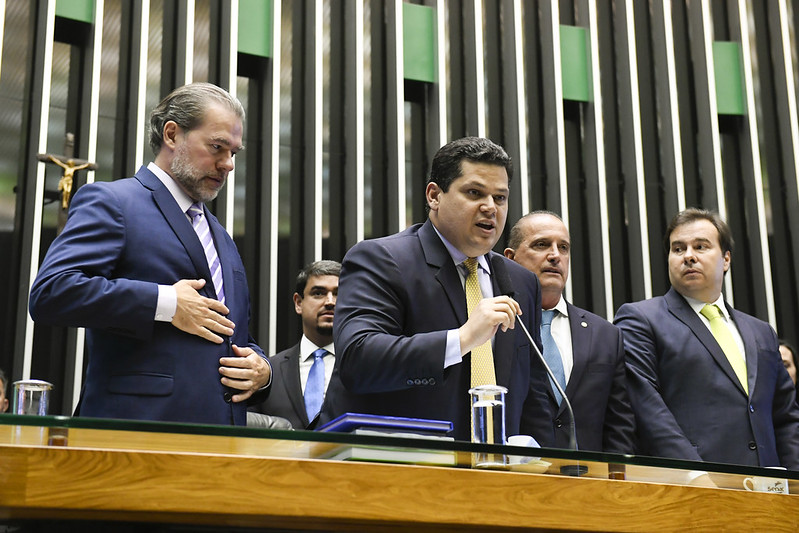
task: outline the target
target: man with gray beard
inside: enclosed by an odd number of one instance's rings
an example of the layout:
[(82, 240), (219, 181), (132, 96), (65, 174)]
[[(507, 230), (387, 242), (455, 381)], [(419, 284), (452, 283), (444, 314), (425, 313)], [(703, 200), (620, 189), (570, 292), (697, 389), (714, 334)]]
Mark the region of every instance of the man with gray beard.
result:
[(33, 319), (42, 324), (87, 328), (89, 362), (76, 415), (81, 416), (244, 425), (246, 421), (245, 401), (271, 381), (269, 361), (248, 333), (249, 293), (243, 264), (232, 238), (203, 204), (214, 199), (234, 167), (233, 157), (242, 147), (244, 112), (240, 102), (222, 89), (207, 83), (193, 83), (174, 90), (150, 114), (149, 137), (155, 160), (131, 178), (85, 185), (74, 196), (67, 224), (48, 251), (31, 291), (30, 310)]

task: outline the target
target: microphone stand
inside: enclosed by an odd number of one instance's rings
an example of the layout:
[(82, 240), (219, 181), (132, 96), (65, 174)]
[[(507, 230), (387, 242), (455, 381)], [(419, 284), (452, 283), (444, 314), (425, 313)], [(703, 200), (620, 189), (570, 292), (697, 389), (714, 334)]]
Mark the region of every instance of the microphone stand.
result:
[[(516, 320), (517, 324), (521, 325), (524, 332), (551, 380), (561, 395), (562, 399), (565, 403), (570, 418), (569, 427), (569, 449), (578, 451), (574, 412), (570, 402), (565, 392), (556, 379), (541, 351), (536, 344), (522, 320)], [(511, 280), (504, 262), (504, 258), (500, 256), (494, 256), (491, 260), (492, 265), (497, 276), (497, 281), (501, 293), (513, 298), (514, 294)], [(588, 469), (585, 465), (565, 465), (561, 467), (561, 473), (572, 476), (577, 476), (584, 475)]]
[[(578, 451), (574, 412), (570, 402), (565, 392), (558, 382), (540, 350), (532, 338), (528, 330), (522, 321), (518, 320), (517, 322), (521, 327), (542, 363), (553, 383), (561, 395), (562, 399), (565, 404), (570, 417), (569, 428), (569, 449)], [(570, 476), (580, 476), (586, 474), (588, 470), (587, 466), (576, 464), (574, 465), (565, 465), (561, 467), (561, 473)]]

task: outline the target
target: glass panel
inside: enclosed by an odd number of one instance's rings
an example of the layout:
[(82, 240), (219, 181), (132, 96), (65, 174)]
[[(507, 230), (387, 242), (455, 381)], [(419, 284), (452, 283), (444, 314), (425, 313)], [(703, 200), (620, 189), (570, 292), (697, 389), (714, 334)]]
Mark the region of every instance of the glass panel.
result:
[(210, 28), (210, 0), (196, 0), (195, 6), (194, 37), (194, 44), (193, 81), (209, 81), (209, 41), (211, 29)]
[[(124, 176), (113, 176), (114, 149), (117, 115), (117, 105), (121, 24), (121, 0), (106, 0), (103, 11), (103, 33), (102, 37), (103, 51), (103, 58), (101, 66), (99, 93), (99, 107), (96, 161), (98, 168), (95, 174), (95, 181), (110, 181)], [(150, 154), (149, 148), (145, 148), (145, 154)]]
[(0, 249), (10, 252), (11, 260), (0, 261), (0, 301), (8, 303), (0, 308), (0, 366), (6, 373), (10, 373), (14, 350), (14, 332), (19, 288), (16, 271), (20, 260), (18, 247), (14, 244), (15, 218), (17, 214), (17, 189), (22, 172), (20, 155), (23, 151), (24, 136), (22, 130), (26, 72), (29, 56), (30, 11), (34, 6), (29, 2), (7, 2), (6, 6), (0, 82), (0, 137), (5, 141), (0, 144)]

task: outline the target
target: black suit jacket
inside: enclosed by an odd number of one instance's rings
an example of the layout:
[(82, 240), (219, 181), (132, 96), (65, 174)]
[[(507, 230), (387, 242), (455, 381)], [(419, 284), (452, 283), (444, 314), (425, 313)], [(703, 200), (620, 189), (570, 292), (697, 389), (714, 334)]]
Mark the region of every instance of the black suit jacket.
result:
[(264, 401), (249, 408), (248, 410), (264, 414), (279, 416), (288, 420), (294, 429), (307, 429), (310, 425), (306, 411), (300, 376), (299, 365), (300, 345), (299, 343), (269, 358), (272, 368), (272, 384)]
[[(623, 343), (620, 330), (605, 319), (567, 302), (568, 316), (572, 342), (573, 366), (565, 392), (575, 413), (576, 429), (579, 449), (617, 453), (634, 453), (634, 417), (626, 389), (625, 366)], [(550, 386), (550, 397), (553, 408), (556, 412), (555, 425), (556, 447), (567, 448), (569, 440), (569, 415), (564, 401), (558, 407)]]
[[(467, 441), (470, 436), (470, 358), (444, 369), (447, 330), (459, 328), (467, 319), (465, 292), (456, 267), (430, 220), (389, 237), (357, 243), (343, 260), (334, 325), (334, 340), (337, 356), (334, 374), (338, 377), (329, 387), (320, 422), (325, 422), (345, 412), (355, 412), (449, 420), (454, 423), (454, 437)], [(546, 375), (521, 327), (495, 335), (494, 353), (497, 382), (509, 389), (506, 399), (506, 430), (508, 435), (520, 433), (532, 435), (545, 447), (554, 441)], [(515, 297), (522, 309), (521, 317), (539, 345), (540, 298), (538, 278), (518, 264), (503, 258), (515, 289)], [(495, 295), (501, 293), (493, 278)]]
[(621, 306), (614, 320), (623, 333), (628, 371), (628, 384), (639, 436), (640, 453), (665, 457), (760, 466), (783, 466), (795, 470), (799, 469), (799, 408), (795, 401), (795, 389), (781, 361), (776, 334), (769, 324), (727, 306), (744, 342), (749, 396), (744, 390), (725, 355), (710, 331), (682, 296), (672, 287), (665, 296)]

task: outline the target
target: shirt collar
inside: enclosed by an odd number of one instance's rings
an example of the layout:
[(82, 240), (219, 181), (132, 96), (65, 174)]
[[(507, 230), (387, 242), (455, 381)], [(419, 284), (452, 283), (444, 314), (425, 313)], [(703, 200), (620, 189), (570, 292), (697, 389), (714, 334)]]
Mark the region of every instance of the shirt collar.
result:
[[(724, 299), (722, 294), (720, 294), (717, 300), (709, 303), (717, 305), (725, 319), (725, 320), (730, 321), (731, 319), (729, 312), (725, 304)], [(691, 307), (697, 314), (701, 314), (701, 310), (706, 304), (706, 303), (688, 296), (682, 295)]]
[(309, 358), (312, 358), (312, 355), (317, 349), (322, 348), (326, 349), (330, 354), (335, 355), (334, 345), (331, 343), (326, 346), (320, 347), (316, 345), (311, 341), (303, 334), (300, 343), (300, 360), (303, 361)]
[(150, 162), (147, 167), (152, 173), (156, 175), (159, 179), (170, 192), (183, 213), (187, 212), (188, 210), (195, 202), (168, 173), (153, 162)]
[(561, 296), (558, 302), (552, 309), (556, 310), (561, 314), (564, 316), (568, 317), (568, 309), (567, 304), (564, 298)]
[[(455, 264), (458, 265), (462, 264), (464, 260), (468, 258), (467, 256), (453, 245), (441, 234), (434, 224), (433, 227), (439, 237), (445, 246)], [(481, 267), (483, 271), (490, 275), (491, 271), (490, 266), (485, 254), (476, 258), (479, 266)]]

